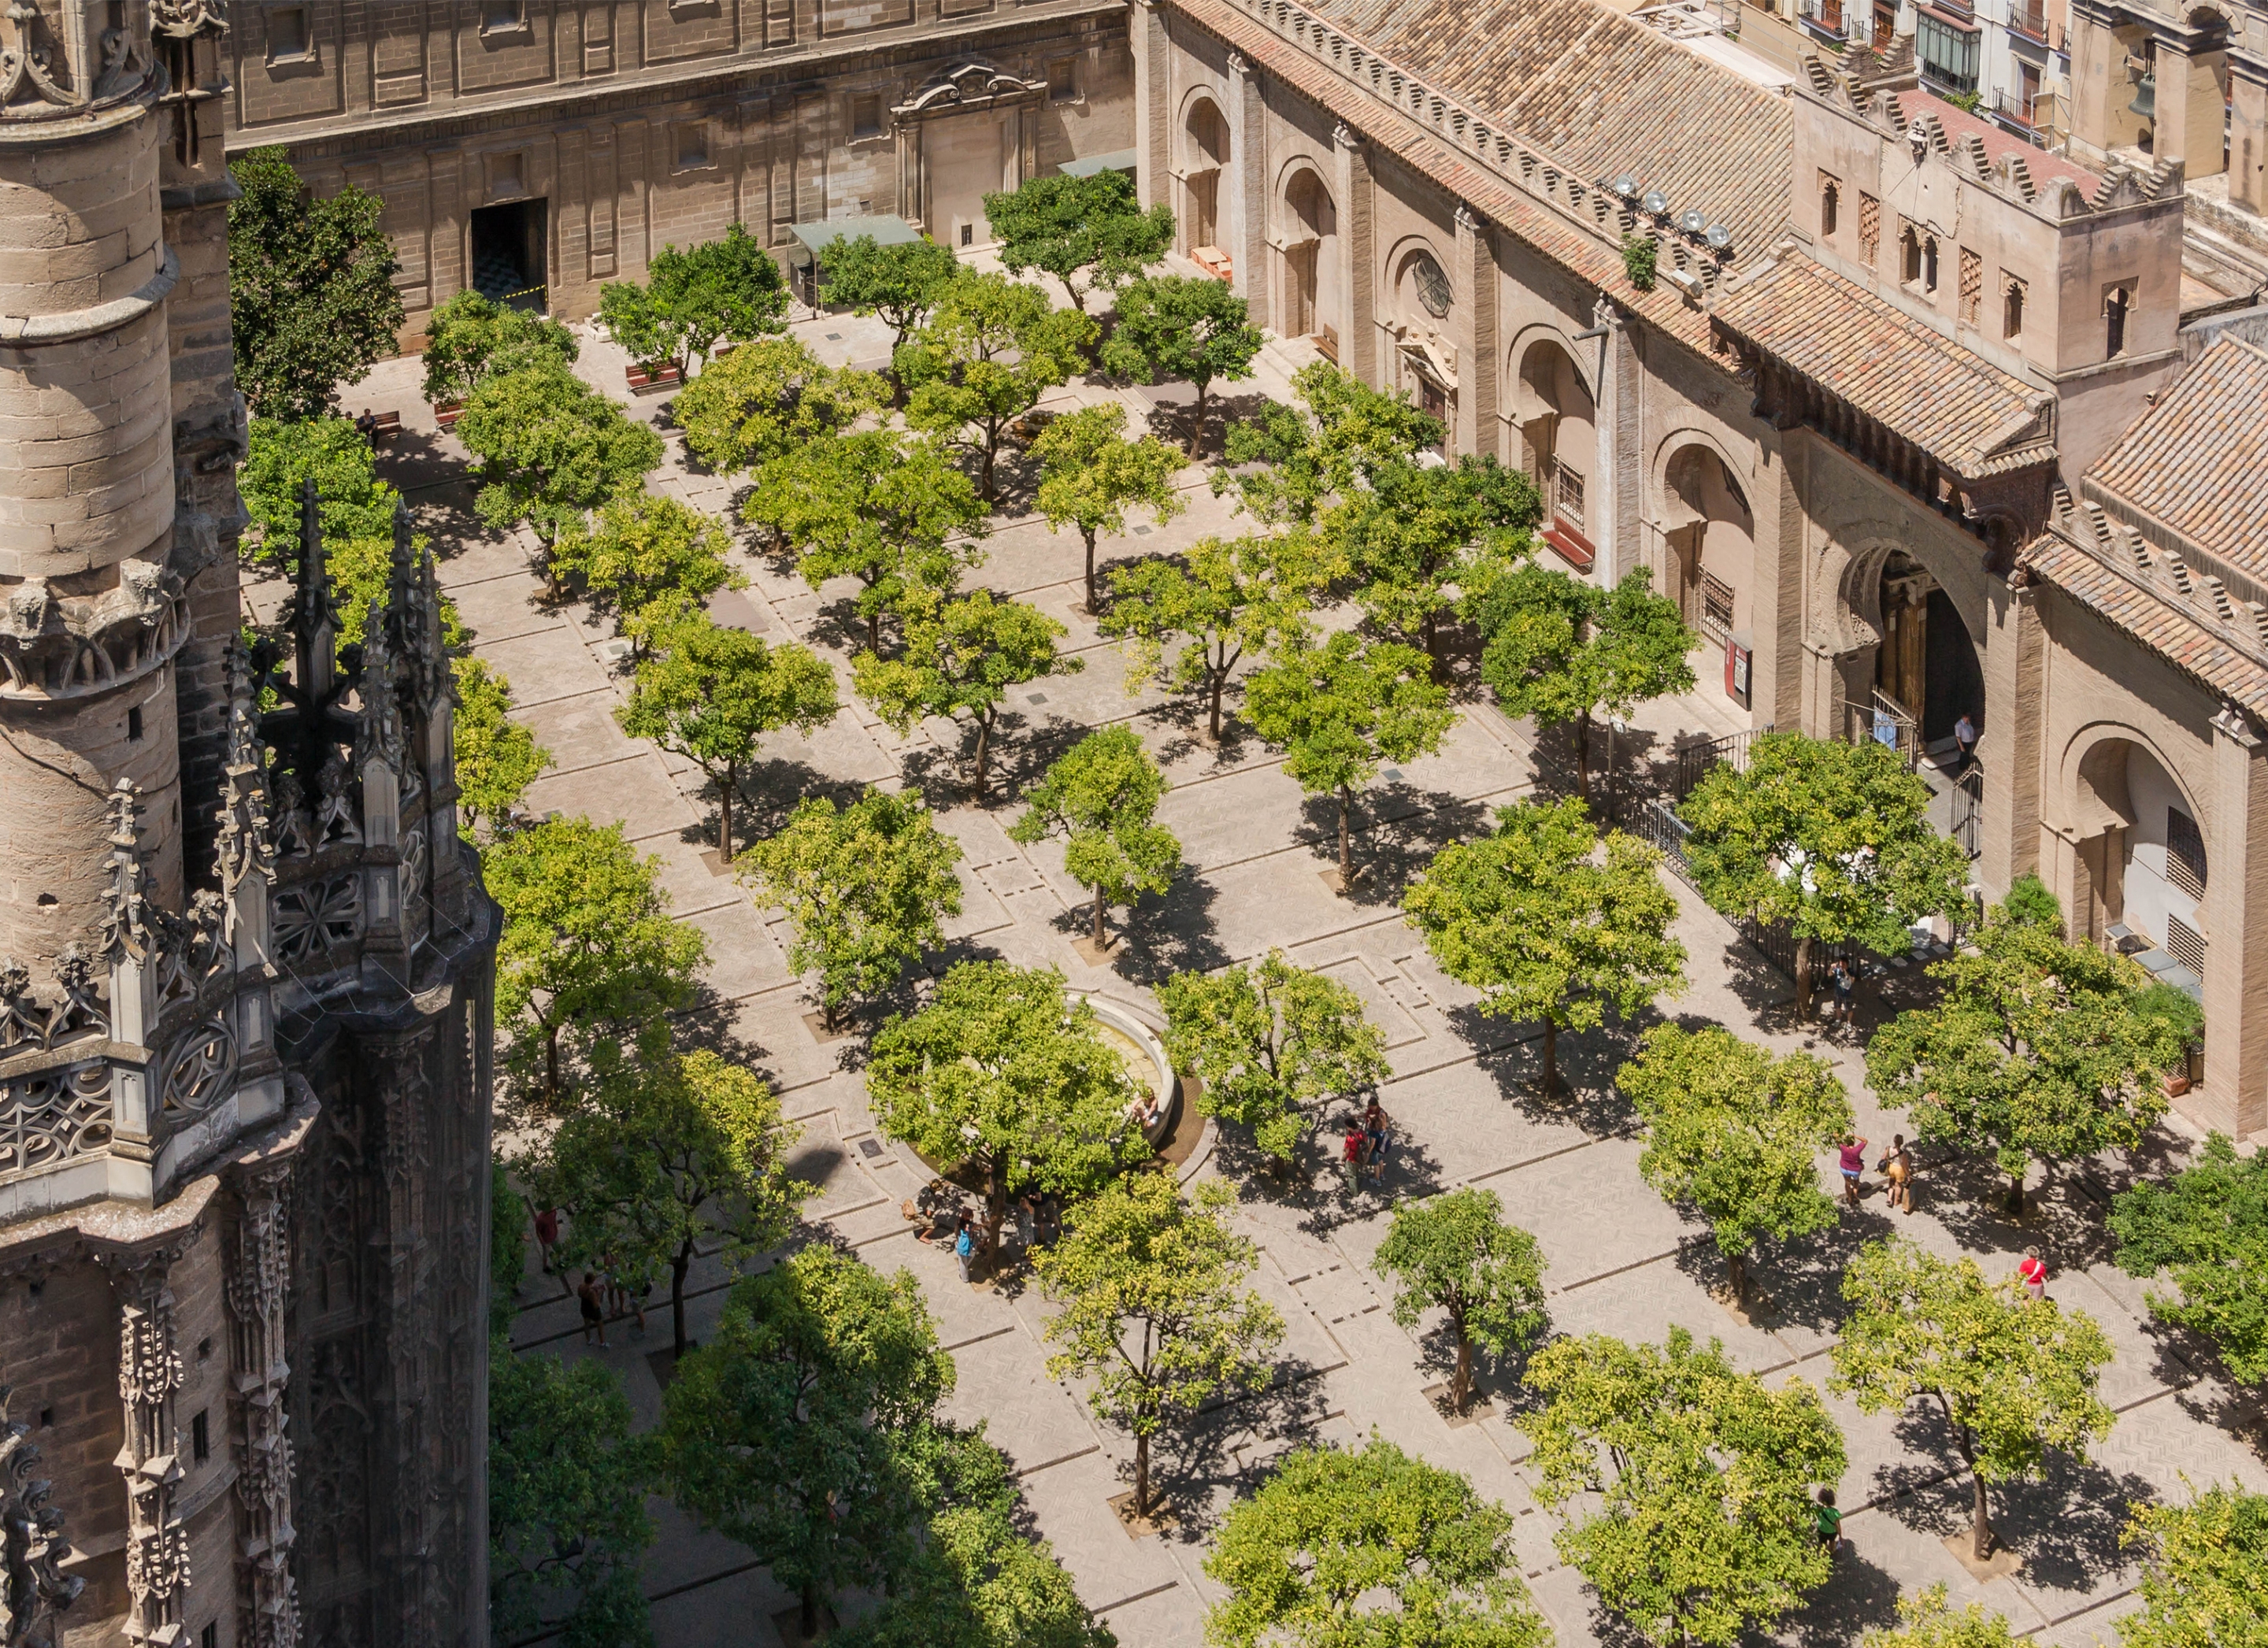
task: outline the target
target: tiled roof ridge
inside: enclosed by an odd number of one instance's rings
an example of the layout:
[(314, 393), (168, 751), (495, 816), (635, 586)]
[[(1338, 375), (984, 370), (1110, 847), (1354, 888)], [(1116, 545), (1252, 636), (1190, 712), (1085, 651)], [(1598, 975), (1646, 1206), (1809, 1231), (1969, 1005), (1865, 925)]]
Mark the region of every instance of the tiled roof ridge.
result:
[(2268, 349), (2242, 337), (2223, 335), (2112, 440), (2080, 482), (2082, 497), (2182, 552), (2191, 563), (2235, 570), (2234, 581), (2255, 586), (2246, 593), (2268, 601), (2268, 499), (2258, 490), (2258, 475), (2268, 464), (2268, 430), (2258, 413), (2268, 401)]

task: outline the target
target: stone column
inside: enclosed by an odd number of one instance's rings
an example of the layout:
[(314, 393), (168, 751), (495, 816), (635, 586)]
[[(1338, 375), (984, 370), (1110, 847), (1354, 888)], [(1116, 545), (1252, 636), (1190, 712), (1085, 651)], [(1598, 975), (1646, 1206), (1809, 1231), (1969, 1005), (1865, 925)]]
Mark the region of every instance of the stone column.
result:
[(1793, 729), (1803, 726), (1803, 635), (1806, 623), (1804, 576), (1807, 519), (1797, 488), (1788, 445), (1775, 429), (1758, 443), (1759, 470), (1753, 523), (1750, 610), (1755, 651), (1751, 663), (1750, 717), (1753, 725)]
[(1161, 203), (1178, 208), (1171, 174), (1172, 102), (1171, 43), (1160, 0), (1135, 0), (1130, 17), (1130, 34), (1135, 70), (1135, 114), (1138, 189), (1140, 206), (1146, 210)]
[(1339, 215), (1337, 240), (1340, 283), (1346, 307), (1341, 365), (1353, 377), (1371, 387), (1381, 387), (1375, 318), (1375, 256), (1373, 185), (1363, 142), (1343, 121), (1336, 125), (1333, 135), (1336, 177), (1335, 202)]
[(1602, 342), (1600, 392), (1595, 403), (1595, 450), (1593, 462), (1597, 503), (1590, 516), (1598, 538), (1595, 578), (1603, 585), (1616, 583), (1637, 564), (1642, 550), (1639, 525), (1644, 472), (1642, 430), (1643, 372), (1632, 335), (1618, 308), (1602, 296), (1594, 307), (1594, 324), (1607, 329)]
[(1241, 54), (1231, 52), (1228, 57), (1231, 136), (1230, 200), (1224, 207), (1224, 239), (1233, 261), (1233, 289), (1246, 299), (1256, 323), (1263, 323), (1267, 313), (1268, 278), (1266, 232), (1269, 211), (1265, 172), (1267, 144), (1264, 101), (1257, 75)]
[(2207, 894), (2203, 908), (2208, 939), (2204, 993), (2205, 1027), (2204, 1114), (2191, 1113), (2196, 1120), (2241, 1138), (2268, 1125), (2268, 741), (2236, 707), (2226, 704), (2213, 724), (2214, 835), (2209, 844)]
[(1992, 899), (2003, 895), (2014, 879), (2034, 870), (2038, 864), (2045, 652), (2036, 592), (2024, 574), (2022, 582), (2005, 584), (1994, 579), (1988, 588), (1988, 632), (1977, 638), (1985, 688), (1984, 717), (1976, 754), (1984, 774), (1977, 879)]
[(288, 1190), (293, 1162), (289, 1156), (255, 1161), (235, 1174), (240, 1210), (225, 1287), (226, 1302), (233, 1324), (232, 1364), (242, 1426), (236, 1490), (239, 1507), (240, 1591), (250, 1627), (245, 1648), (298, 1648), (301, 1626), (289, 1558), (296, 1536), (291, 1519), (293, 1460), (285, 1404), (291, 1372), (286, 1353), (290, 1271)]
[(126, 1479), (128, 1513), (126, 1561), (129, 1605), (122, 1632), (127, 1642), (175, 1648), (181, 1639), (182, 1603), (191, 1580), (185, 1529), (174, 1498), (182, 1474), (174, 1400), (182, 1379), (169, 1272), (199, 1232), (201, 1221), (155, 1244), (97, 1254), (110, 1273), (120, 1306), (119, 1391), (123, 1406), (123, 1442), (115, 1462)]
[(2220, 83), (2220, 51), (2191, 53), (2190, 41), (2159, 40), (2156, 55), (2153, 158), (2182, 160), (2186, 179), (2218, 174), (2224, 169), (2224, 107)]
[(2232, 105), (2228, 146), (2229, 190), (2232, 201), (2257, 214), (2268, 213), (2268, 64), (2249, 55), (2232, 55), (2230, 58)]
[(1491, 228), (1464, 203), (1456, 209), (1454, 286), (1462, 288), (1456, 340), (1459, 391), (1454, 446), (1458, 452), (1501, 456), (1498, 408), (1498, 313), (1499, 280)]

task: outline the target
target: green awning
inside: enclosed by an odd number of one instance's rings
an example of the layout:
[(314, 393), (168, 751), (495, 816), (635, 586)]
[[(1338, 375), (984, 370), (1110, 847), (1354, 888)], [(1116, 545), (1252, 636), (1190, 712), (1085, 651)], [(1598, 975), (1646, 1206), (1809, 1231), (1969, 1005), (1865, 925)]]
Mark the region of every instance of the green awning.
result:
[(791, 232), (806, 256), (815, 258), (826, 246), (841, 239), (856, 239), (865, 234), (881, 246), (910, 243), (924, 237), (902, 218), (895, 216), (869, 216), (842, 218), (792, 225)]
[(1138, 150), (1129, 149), (1081, 158), (1064, 164), (1058, 168), (1062, 174), (1078, 177), (1092, 176), (1106, 171), (1136, 171), (1138, 165)]

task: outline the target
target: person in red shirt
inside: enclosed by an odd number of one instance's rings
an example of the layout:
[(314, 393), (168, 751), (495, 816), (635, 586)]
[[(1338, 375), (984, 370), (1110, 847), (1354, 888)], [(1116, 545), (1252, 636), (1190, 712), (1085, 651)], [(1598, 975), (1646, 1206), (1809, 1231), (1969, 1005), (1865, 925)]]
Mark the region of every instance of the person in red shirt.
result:
[(2038, 1254), (2036, 1248), (2027, 1248), (2024, 1257), (2018, 1266), (2018, 1276), (2030, 1301), (2043, 1301), (2049, 1269)]
[(1366, 1134), (1360, 1119), (1350, 1122), (1343, 1142), (1343, 1164), (1349, 1190), (1359, 1188), (1359, 1177), (1367, 1141)]
[(1859, 1204), (1861, 1176), (1865, 1168), (1867, 1139), (1847, 1134), (1841, 1139), (1838, 1148), (1839, 1169), (1842, 1176), (1846, 1203), (1854, 1207)]

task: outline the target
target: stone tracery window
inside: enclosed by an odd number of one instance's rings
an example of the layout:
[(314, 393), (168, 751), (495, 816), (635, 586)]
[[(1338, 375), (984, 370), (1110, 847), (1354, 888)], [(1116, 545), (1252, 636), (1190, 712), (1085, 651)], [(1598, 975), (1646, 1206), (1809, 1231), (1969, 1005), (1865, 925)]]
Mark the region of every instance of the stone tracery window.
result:
[(1420, 251), (1408, 264), (1408, 274), (1421, 305), (1436, 318), (1446, 316), (1453, 302), (1453, 293), (1447, 274), (1430, 253)]

